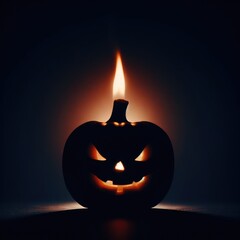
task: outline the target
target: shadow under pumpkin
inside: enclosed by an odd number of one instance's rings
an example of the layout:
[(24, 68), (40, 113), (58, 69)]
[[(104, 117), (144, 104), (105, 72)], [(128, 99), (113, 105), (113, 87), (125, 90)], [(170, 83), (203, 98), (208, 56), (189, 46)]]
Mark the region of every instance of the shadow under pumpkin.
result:
[(238, 239), (240, 237), (239, 230), (240, 222), (229, 218), (219, 217), (203, 214), (171, 210), (151, 209), (144, 211), (121, 213), (123, 212), (114, 213), (110, 211), (93, 211), (86, 209), (80, 209), (78, 210), (72, 210), (43, 214), (1, 222), (0, 231), (2, 239), (15, 239), (23, 237), (27, 239), (109, 239), (113, 240), (122, 239), (192, 239)]

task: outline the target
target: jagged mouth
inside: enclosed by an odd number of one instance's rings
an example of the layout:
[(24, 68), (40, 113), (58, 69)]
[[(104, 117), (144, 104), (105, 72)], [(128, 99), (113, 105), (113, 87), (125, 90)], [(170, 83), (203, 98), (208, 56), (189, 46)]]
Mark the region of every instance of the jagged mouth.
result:
[(114, 184), (112, 180), (103, 181), (95, 175), (91, 175), (93, 176), (94, 183), (95, 182), (99, 188), (106, 190), (105, 189), (112, 191), (113, 191), (118, 195), (122, 194), (126, 191), (136, 191), (140, 189), (145, 186), (148, 181), (149, 177), (147, 176), (142, 177), (139, 181), (133, 181), (132, 183), (128, 184)]

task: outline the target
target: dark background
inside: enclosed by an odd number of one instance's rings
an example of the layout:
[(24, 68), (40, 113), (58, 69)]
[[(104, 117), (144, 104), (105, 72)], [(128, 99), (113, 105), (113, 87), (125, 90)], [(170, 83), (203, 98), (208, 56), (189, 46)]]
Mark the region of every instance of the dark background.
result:
[[(180, 202), (215, 203), (231, 204), (239, 203), (240, 198), (239, 187), (240, 176), (239, 141), (240, 134), (239, 93), (239, 30), (238, 19), (239, 7), (236, 3), (204, 1), (181, 1), (181, 3), (158, 4), (149, 2), (133, 4), (113, 1), (109, 4), (98, 2), (72, 4), (69, 2), (52, 4), (47, 1), (21, 2), (5, 1), (2, 8), (3, 33), (1, 46), (3, 63), (1, 72), (2, 102), (2, 152), (0, 166), (1, 179), (0, 184), (2, 202), (14, 202), (64, 201), (71, 199), (64, 185), (61, 167), (61, 157), (64, 142), (74, 127), (82, 123), (76, 121), (66, 128), (64, 120), (67, 115), (75, 115), (67, 101), (74, 86), (78, 85), (78, 93), (74, 93), (87, 104), (88, 92), (94, 81), (86, 81), (88, 75), (93, 76), (99, 87), (107, 72), (112, 74), (103, 81), (106, 87), (113, 74), (116, 49), (120, 49), (129, 76), (141, 76), (140, 84), (151, 84), (154, 89), (153, 99), (158, 91), (166, 108), (161, 112), (159, 104), (154, 105), (156, 117), (159, 111), (165, 115), (165, 121), (155, 119), (168, 133), (173, 142), (176, 163), (174, 180), (166, 201)], [(89, 107), (82, 105), (80, 110), (82, 115)], [(88, 115), (81, 118), (92, 120)], [(94, 91), (98, 92), (100, 88), (96, 87)]]

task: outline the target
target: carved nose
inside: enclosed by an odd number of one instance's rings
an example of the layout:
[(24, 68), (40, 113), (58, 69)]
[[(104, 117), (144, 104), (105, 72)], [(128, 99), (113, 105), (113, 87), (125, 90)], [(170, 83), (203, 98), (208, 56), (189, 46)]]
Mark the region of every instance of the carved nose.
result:
[(120, 161), (115, 165), (115, 170), (118, 171), (122, 172), (123, 171), (125, 170), (123, 163)]

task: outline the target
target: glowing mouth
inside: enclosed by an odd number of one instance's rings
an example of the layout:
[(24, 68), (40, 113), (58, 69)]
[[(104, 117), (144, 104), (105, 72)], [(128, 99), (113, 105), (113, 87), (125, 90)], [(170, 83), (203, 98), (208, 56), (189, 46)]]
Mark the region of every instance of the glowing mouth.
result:
[(113, 182), (112, 180), (108, 180), (105, 182), (98, 178), (97, 176), (93, 175), (93, 178), (94, 180), (100, 188), (105, 189), (112, 190), (110, 191), (115, 191), (115, 192), (117, 195), (125, 193), (123, 192), (126, 191), (135, 191), (143, 187), (146, 183), (148, 179), (148, 177), (146, 176), (142, 177), (141, 180), (137, 181), (138, 182), (133, 181), (132, 183), (128, 184), (122, 184), (124, 185), (118, 184), (113, 184)]

